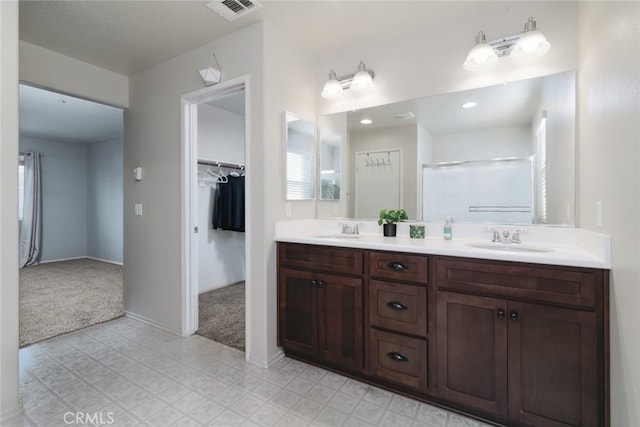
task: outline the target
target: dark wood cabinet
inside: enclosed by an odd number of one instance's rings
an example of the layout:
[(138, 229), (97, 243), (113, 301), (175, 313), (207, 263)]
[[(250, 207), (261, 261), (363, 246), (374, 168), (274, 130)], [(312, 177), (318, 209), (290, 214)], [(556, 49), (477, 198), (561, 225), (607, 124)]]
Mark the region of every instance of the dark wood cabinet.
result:
[(506, 302), (498, 299), (439, 291), (437, 299), (437, 346), (438, 350), (437, 363), (437, 391), (439, 396), (462, 405), (505, 416), (508, 412), (507, 375), (507, 337)]
[(316, 276), (321, 284), (317, 289), (318, 297), (318, 324), (319, 350), (321, 358), (326, 361), (353, 370), (361, 370), (363, 366), (363, 288), (361, 279), (322, 274)]
[[(603, 330), (598, 330), (598, 313), (604, 313), (603, 301), (594, 296), (606, 293), (603, 282), (597, 292), (598, 272), (591, 270), (540, 266), (536, 268), (504, 263), (458, 260), (440, 258), (435, 260), (437, 281), (438, 379), (437, 394), (454, 403), (504, 417), (515, 424), (553, 427), (606, 425), (604, 406), (606, 383), (605, 361), (602, 357), (606, 324), (600, 321)], [(514, 276), (516, 284), (502, 292), (506, 298), (492, 297), (501, 293), (494, 285), (507, 286), (506, 278)], [(540, 284), (551, 279), (560, 286), (540, 292)], [(474, 266), (480, 266), (476, 280), (471, 273)], [(524, 269), (535, 270), (531, 275), (521, 274)], [(532, 303), (521, 300), (542, 301)]]
[(318, 310), (317, 297), (311, 284), (311, 280), (314, 280), (314, 274), (310, 272), (285, 269), (280, 269), (279, 274), (278, 292), (279, 320), (279, 345), (287, 349), (313, 356), (317, 355), (319, 338), (316, 332), (318, 328)]
[(603, 270), (475, 259), (284, 243), (278, 243), (278, 343), (289, 356), (324, 366), (370, 383), (428, 402), (461, 411), (485, 420), (510, 426), (575, 427), (608, 426), (608, 272)]
[[(317, 271), (292, 268), (280, 268), (278, 272), (278, 343), (287, 351), (302, 355), (307, 355), (316, 360), (323, 361), (355, 371), (360, 371), (364, 368), (363, 353), (364, 343), (363, 280), (359, 277), (351, 277), (323, 272), (320, 268), (328, 269), (333, 259), (338, 260), (337, 264), (343, 267), (345, 259), (361, 265), (361, 251), (340, 250), (340, 256), (334, 257), (324, 248), (315, 248), (304, 245), (281, 245), (282, 262), (297, 266), (300, 259), (305, 259), (302, 267), (315, 266)], [(307, 264), (317, 256), (324, 261), (320, 264)]]
[(597, 337), (595, 313), (591, 312), (516, 302), (508, 302), (508, 343), (509, 413), (512, 418), (529, 425), (562, 426), (599, 426), (598, 402)]

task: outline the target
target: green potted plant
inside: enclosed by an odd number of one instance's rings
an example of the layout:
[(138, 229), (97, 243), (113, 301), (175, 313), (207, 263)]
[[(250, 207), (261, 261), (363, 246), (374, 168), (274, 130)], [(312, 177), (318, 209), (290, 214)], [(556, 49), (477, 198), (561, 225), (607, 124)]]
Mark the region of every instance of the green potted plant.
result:
[(380, 211), (378, 223), (379, 225), (383, 225), (383, 236), (396, 236), (397, 227), (395, 223), (409, 219), (406, 212), (404, 209), (396, 209), (386, 210), (384, 209)]

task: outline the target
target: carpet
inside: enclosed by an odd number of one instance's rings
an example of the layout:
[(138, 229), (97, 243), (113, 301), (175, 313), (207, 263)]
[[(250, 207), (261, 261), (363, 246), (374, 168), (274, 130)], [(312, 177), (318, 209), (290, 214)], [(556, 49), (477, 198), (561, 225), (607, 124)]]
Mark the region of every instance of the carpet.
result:
[(240, 350), (245, 351), (245, 281), (203, 293), (199, 295), (199, 328), (196, 333), (209, 339)]
[(110, 320), (123, 316), (122, 266), (86, 259), (48, 263), (20, 269), (19, 291), (20, 347), (56, 336)]

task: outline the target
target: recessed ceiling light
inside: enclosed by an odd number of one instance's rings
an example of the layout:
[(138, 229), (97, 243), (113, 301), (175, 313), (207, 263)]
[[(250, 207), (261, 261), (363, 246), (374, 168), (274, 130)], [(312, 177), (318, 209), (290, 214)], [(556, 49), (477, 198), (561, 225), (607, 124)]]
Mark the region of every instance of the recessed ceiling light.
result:
[(372, 123), (372, 120), (370, 119), (363, 119), (359, 122), (362, 124), (363, 124), (367, 125)]
[(68, 102), (66, 100), (62, 99), (59, 101), (63, 104), (66, 104)]
[(473, 108), (477, 106), (477, 103), (475, 102), (467, 102), (463, 104), (462, 103), (462, 108), (469, 109), (469, 108)]

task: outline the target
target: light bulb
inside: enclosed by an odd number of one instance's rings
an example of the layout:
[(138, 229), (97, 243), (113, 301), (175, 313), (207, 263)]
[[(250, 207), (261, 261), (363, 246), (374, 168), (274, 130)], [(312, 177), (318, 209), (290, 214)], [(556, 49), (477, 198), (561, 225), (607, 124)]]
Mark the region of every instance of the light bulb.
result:
[(335, 71), (331, 70), (329, 74), (329, 80), (325, 84), (321, 93), (321, 96), (328, 99), (332, 99), (337, 97), (341, 94), (343, 90), (342, 86), (338, 80)]
[(351, 83), (350, 88), (357, 92), (362, 91), (372, 85), (373, 79), (371, 73), (367, 70), (365, 65), (363, 61), (361, 60), (358, 67), (358, 72), (354, 76)]
[(493, 48), (486, 43), (486, 38), (483, 31), (479, 31), (475, 39), (476, 43), (470, 51), (462, 67), (468, 70), (476, 70), (490, 65), (494, 63), (499, 59)]
[(498, 59), (497, 55), (492, 47), (485, 43), (478, 43), (472, 48), (467, 57), (463, 65), (464, 68), (468, 70), (474, 70), (488, 66), (495, 63)]
[(513, 49), (510, 56), (515, 59), (523, 59), (529, 57), (538, 57), (547, 53), (550, 49), (550, 44), (546, 39), (542, 33), (536, 30), (532, 30), (526, 32), (520, 36)]

